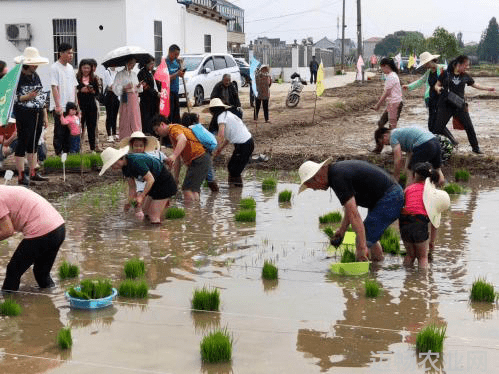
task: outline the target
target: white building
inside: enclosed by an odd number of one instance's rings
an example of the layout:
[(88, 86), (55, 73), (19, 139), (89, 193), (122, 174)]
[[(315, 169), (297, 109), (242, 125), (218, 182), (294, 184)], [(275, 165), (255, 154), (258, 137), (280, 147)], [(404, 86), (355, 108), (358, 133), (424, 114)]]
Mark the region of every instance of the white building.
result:
[[(94, 58), (100, 63), (107, 52), (115, 48), (126, 45), (136, 45), (146, 49), (159, 60), (162, 55), (166, 56), (168, 48), (171, 44), (178, 44), (182, 53), (227, 52), (227, 19), (214, 8), (199, 6), (183, 6), (190, 1), (163, 0), (1, 0), (0, 23), (5, 36), (0, 38), (0, 59), (8, 63), (9, 69), (13, 64), (13, 58), (21, 54), (26, 46), (30, 45), (39, 49), (41, 55), (50, 59), (51, 63), (57, 59), (57, 46), (62, 42), (68, 42), (74, 46), (75, 54), (74, 67), (84, 58)], [(49, 88), (49, 68), (39, 67), (38, 72), (45, 87)]]

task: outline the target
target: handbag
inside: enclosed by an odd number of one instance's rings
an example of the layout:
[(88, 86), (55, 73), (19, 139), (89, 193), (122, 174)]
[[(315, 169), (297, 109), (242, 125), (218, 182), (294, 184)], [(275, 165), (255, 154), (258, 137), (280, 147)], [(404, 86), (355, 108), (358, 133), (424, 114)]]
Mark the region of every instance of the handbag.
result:
[(451, 73), (447, 72), (447, 91), (448, 89), (446, 101), (453, 106), (458, 109), (463, 109), (465, 102), (464, 98), (461, 97), (455, 93), (451, 91), (450, 92), (449, 86), (450, 86), (449, 82), (450, 78), (450, 74)]

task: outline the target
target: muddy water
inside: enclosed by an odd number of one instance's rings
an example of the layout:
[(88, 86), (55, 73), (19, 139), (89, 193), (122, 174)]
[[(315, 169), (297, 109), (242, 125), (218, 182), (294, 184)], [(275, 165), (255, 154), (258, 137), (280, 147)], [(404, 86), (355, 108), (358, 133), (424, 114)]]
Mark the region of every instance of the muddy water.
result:
[[(136, 222), (132, 214), (123, 214), (120, 187), (109, 187), (100, 192), (69, 197), (54, 203), (67, 220), (67, 237), (53, 270), (65, 259), (78, 264), (83, 277), (106, 276), (118, 283), (123, 279), (123, 264), (128, 258), (141, 257), (146, 264), (151, 297), (146, 301), (118, 299), (112, 307), (93, 313), (70, 310), (62, 292), (73, 282), (59, 280), (53, 271), (59, 287), (45, 293), (38, 292), (31, 273), (24, 275), (21, 294), (14, 296), (25, 310), (20, 317), (0, 319), (0, 372), (5, 373), (231, 373), (302, 373), (327, 372), (350, 373), (421, 373), (434, 367), (449, 373), (493, 373), (499, 365), (499, 313), (496, 305), (475, 305), (468, 302), (469, 289), (474, 279), (481, 276), (499, 286), (499, 255), (495, 247), (499, 238), (496, 219), (499, 206), (499, 186), (481, 179), (474, 180), (467, 194), (452, 198), (452, 209), (443, 216), (434, 262), (427, 273), (401, 267), (402, 258), (389, 256), (368, 275), (381, 283), (384, 290), (381, 297), (371, 300), (365, 298), (362, 285), (365, 277), (355, 278), (328, 275), (328, 266), (334, 261), (325, 251), (327, 241), (318, 224), (318, 216), (340, 208), (338, 200), (329, 192), (305, 192), (297, 197), (297, 184), (280, 183), (277, 190), (292, 189), (293, 198), (290, 204), (278, 204), (277, 193), (263, 193), (256, 177), (252, 179), (241, 192), (223, 189), (216, 197), (205, 192), (200, 206), (188, 207), (185, 219), (167, 222), (159, 228)], [(199, 344), (204, 334), (216, 327), (227, 327), (234, 337), (233, 363), (224, 365), (203, 365), (200, 359)], [(417, 357), (414, 350), (415, 332), (430, 321), (448, 325), (443, 357)], [(205, 285), (219, 288), (221, 293), (221, 313), (203, 313), (190, 311), (190, 299), (194, 289)], [(233, 218), (240, 197), (253, 196), (257, 202), (257, 223), (236, 223)], [(71, 326), (74, 344), (69, 353), (61, 354), (55, 343), (56, 332), (63, 326)], [(17, 237), (0, 244), (0, 277), (4, 278), (6, 265), (18, 241)], [(273, 260), (279, 268), (279, 281), (263, 283), (260, 274), (264, 260)]]

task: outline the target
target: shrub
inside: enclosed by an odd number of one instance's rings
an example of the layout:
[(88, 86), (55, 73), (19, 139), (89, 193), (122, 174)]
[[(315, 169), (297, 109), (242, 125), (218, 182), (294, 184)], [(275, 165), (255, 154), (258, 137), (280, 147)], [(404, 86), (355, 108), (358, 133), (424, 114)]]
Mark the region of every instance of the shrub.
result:
[(446, 326), (437, 327), (437, 326), (432, 324), (424, 328), (417, 334), (416, 343), (416, 349), (420, 352), (443, 352), (443, 344), (445, 337), (446, 330)]
[(449, 194), (462, 194), (464, 191), (464, 189), (459, 185), (455, 183), (450, 183), (445, 186), (444, 185), (444, 190)]
[(455, 172), (455, 180), (458, 181), (462, 181), (466, 182), (468, 181), (470, 177), (470, 173), (466, 170), (464, 169), (460, 169)]
[(281, 202), (289, 202), (291, 199), (292, 195), (292, 191), (288, 190), (283, 190), (285, 191), (281, 191), (278, 196), (278, 201)]
[(226, 327), (223, 329), (218, 329), (205, 336), (201, 342), (200, 345), (202, 360), (208, 363), (227, 362), (231, 360), (233, 340), (228, 331)]
[(250, 197), (246, 198), (241, 199), (239, 204), (241, 209), (244, 210), (255, 209), (256, 207), (256, 202), (254, 198)]
[(255, 222), (256, 220), (256, 211), (253, 209), (244, 209), (246, 210), (241, 210), (235, 214), (235, 220), (239, 222)]
[(171, 206), (173, 207), (168, 208), (165, 214), (165, 218), (168, 219), (177, 219), (184, 218), (185, 216), (185, 211), (183, 208), (177, 207)]
[(353, 251), (349, 249), (345, 249), (342, 254), (340, 262), (343, 263), (349, 263), (356, 262), (355, 254)]
[(274, 280), (278, 278), (278, 268), (272, 263), (268, 261), (265, 261), (262, 270), (262, 278), (265, 279), (270, 280)]
[(120, 296), (124, 297), (135, 298), (146, 298), (148, 295), (148, 286), (146, 282), (142, 280), (143, 281), (139, 281), (128, 279), (119, 284), (118, 291)]
[(10, 299), (6, 299), (3, 303), (0, 304), (0, 314), (6, 316), (18, 316), (21, 314), (22, 310), (21, 306), (14, 301)]
[(71, 348), (72, 344), (72, 338), (71, 329), (69, 328), (61, 328), (58, 333), (57, 338), (57, 342), (60, 348), (63, 349), (67, 349)]
[(79, 274), (79, 269), (77, 265), (74, 265), (66, 261), (64, 261), (59, 268), (59, 276), (61, 280), (70, 278), (74, 278), (78, 276)]
[(365, 293), (366, 297), (375, 298), (379, 295), (381, 288), (379, 284), (379, 283), (374, 280), (367, 279), (365, 282)]
[(139, 259), (129, 259), (125, 264), (124, 269), (126, 278), (130, 279), (134, 279), (142, 276), (145, 275), (145, 266), (144, 261), (143, 261)]
[(336, 223), (341, 222), (342, 218), (342, 214), (340, 212), (336, 211), (335, 212), (331, 212), (322, 216), (319, 217), (319, 221), (321, 224), (328, 223)]
[(112, 295), (112, 285), (110, 279), (95, 279), (93, 280), (83, 280), (80, 285), (80, 290), (78, 290), (74, 287), (71, 287), (68, 291), (69, 295), (73, 297), (87, 300), (92, 299), (98, 299), (106, 297)]
[(267, 191), (270, 190), (275, 190), (276, 186), (277, 186), (277, 182), (275, 178), (267, 178), (263, 180), (262, 185), (262, 189)]
[(219, 310), (220, 299), (220, 295), (219, 290), (215, 288), (211, 292), (208, 288), (204, 287), (201, 289), (196, 289), (193, 294), (193, 298), (191, 304), (192, 304), (192, 308), (196, 310), (217, 311)]
[(396, 255), (400, 254), (400, 238), (398, 233), (394, 228), (388, 227), (384, 232), (380, 240), (380, 243), (383, 248), (383, 252)]
[(485, 279), (479, 278), (473, 282), (470, 294), (470, 298), (472, 301), (485, 302), (494, 302), (496, 298), (496, 295), (494, 291), (494, 286), (486, 281)]

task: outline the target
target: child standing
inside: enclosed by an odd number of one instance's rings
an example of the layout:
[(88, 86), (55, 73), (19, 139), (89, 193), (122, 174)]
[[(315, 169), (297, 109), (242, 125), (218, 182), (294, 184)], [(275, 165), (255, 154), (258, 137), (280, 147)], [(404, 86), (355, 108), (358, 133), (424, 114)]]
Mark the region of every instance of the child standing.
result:
[[(450, 200), (448, 195), (445, 191), (437, 190), (434, 185), (439, 182), (439, 173), (434, 169), (430, 163), (426, 162), (416, 164), (413, 171), (413, 177), (414, 183), (408, 186), (404, 191), (405, 199), (405, 205), (401, 213), (399, 220), (400, 233), (407, 252), (404, 261), (404, 266), (412, 266), (417, 258), (419, 267), (425, 269), (428, 265), (428, 259), (433, 251), (437, 230), (440, 224), (440, 216), (442, 211), (448, 209), (450, 205)], [(429, 222), (431, 225), (430, 235), (428, 228)]]
[(66, 109), (65, 113), (60, 115), (61, 124), (69, 127), (70, 135), (70, 146), (69, 153), (80, 153), (80, 145), (81, 127), (80, 116), (76, 104), (72, 102), (68, 102), (66, 105)]

